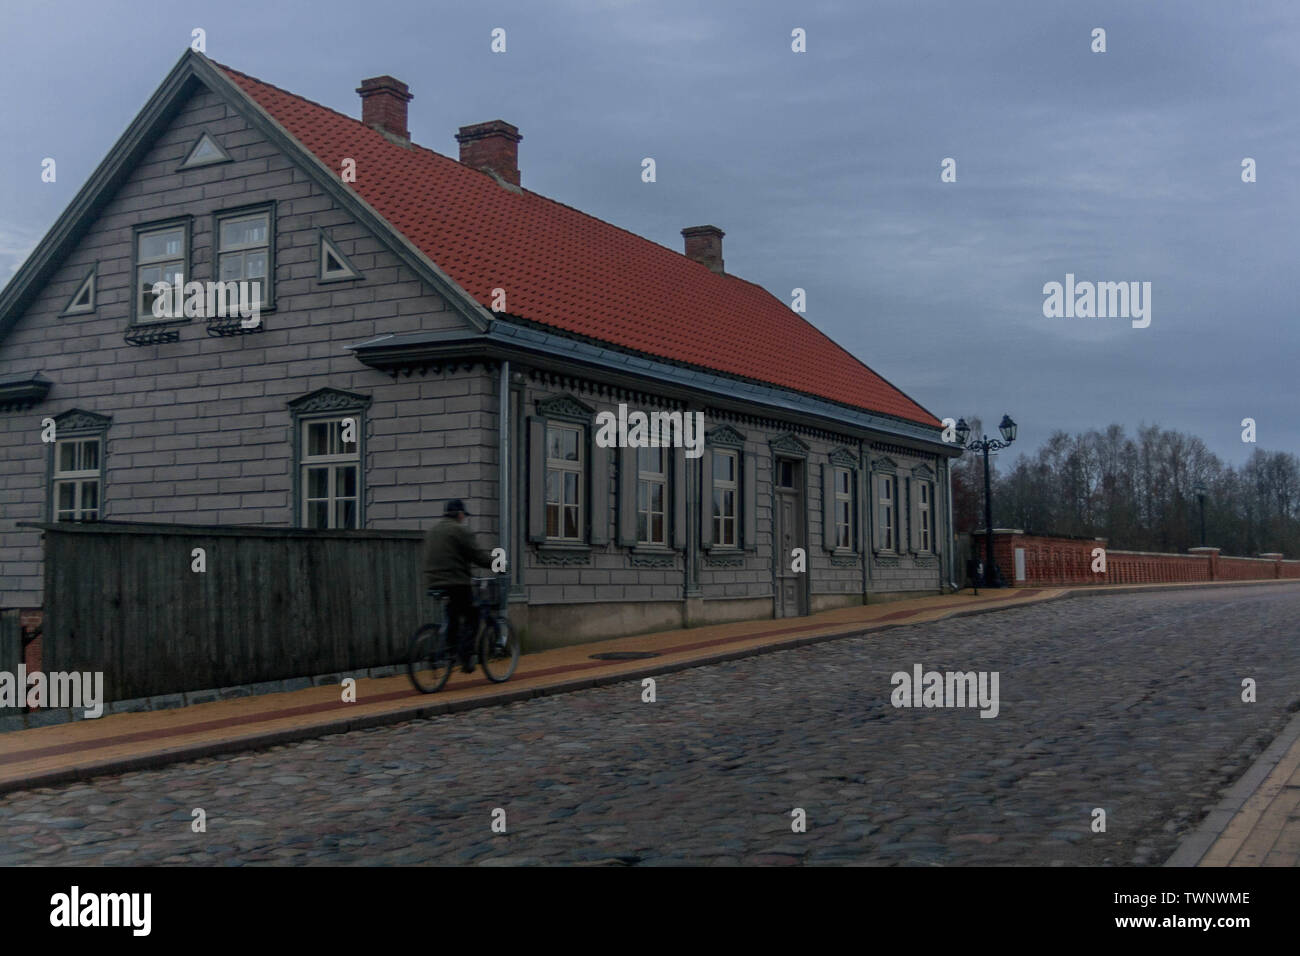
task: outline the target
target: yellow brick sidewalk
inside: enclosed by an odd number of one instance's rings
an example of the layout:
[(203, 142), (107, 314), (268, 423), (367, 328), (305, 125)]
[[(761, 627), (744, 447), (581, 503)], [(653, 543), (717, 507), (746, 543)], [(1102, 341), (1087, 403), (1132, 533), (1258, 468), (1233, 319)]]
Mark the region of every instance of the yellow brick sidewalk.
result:
[[(1300, 718), (1298, 715), (1241, 781), (1244, 785), (1230, 793), (1223, 811), (1231, 811), (1234, 802), (1239, 805), (1216, 836), (1214, 820), (1200, 841), (1210, 847), (1194, 865), (1205, 867), (1279, 866), (1292, 867), (1300, 865)], [(1171, 857), (1171, 865), (1192, 864), (1191, 855), (1198, 847), (1193, 847), (1178, 863)]]

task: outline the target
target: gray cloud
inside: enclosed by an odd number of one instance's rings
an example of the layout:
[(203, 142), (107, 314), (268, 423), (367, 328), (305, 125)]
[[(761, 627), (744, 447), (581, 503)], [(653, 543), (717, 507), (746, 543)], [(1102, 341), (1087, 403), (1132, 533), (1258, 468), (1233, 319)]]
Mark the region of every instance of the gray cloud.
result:
[[(1292, 92), (1300, 53), (1300, 10), (1293, 3), (961, 2), (810, 3), (578, 2), (547, 7), (523, 2), (457, 8), (420, 2), (322, 2), (308, 23), (293, 9), (239, 0), (225, 5), (147, 2), (132, 16), (90, 0), (66, 4), (57, 22), (32, 11), (5, 13), (0, 78), (11, 91), (42, 77), (36, 93), (10, 99), (8, 141), (0, 145), (7, 224), (0, 226), (0, 272), (51, 223), (183, 49), (193, 25), (205, 27), (212, 57), (355, 116), (357, 79), (387, 71), (411, 84), (414, 138), (453, 156), (457, 126), (499, 116), (520, 126), (523, 184), (676, 249), (681, 227), (712, 221), (726, 230), (726, 266), (785, 299), (796, 285), (809, 290), (809, 319), (938, 415), (1016, 416), (1027, 452), (1053, 430), (1151, 422), (1196, 433), (1231, 463), (1245, 459), (1238, 421), (1255, 416), (1263, 447), (1300, 450), (1296, 396), (1296, 270), (1291, 262), (1300, 136)], [(1133, 330), (1125, 320), (1044, 319), (1042, 285), (1070, 272), (1080, 279), (1151, 281), (1155, 292), (1152, 327)], [(36, 165), (42, 155), (60, 156), (60, 184), (38, 190)], [(507, 28), (508, 54), (489, 53), (489, 30)], [(940, 159), (957, 159), (958, 183), (939, 183)], [(808, 54), (790, 53), (790, 29), (807, 29)], [(1090, 30), (1107, 29), (1108, 53), (1089, 53)], [(659, 182), (640, 183), (643, 156), (657, 159)], [(1258, 183), (1239, 181), (1245, 155), (1259, 161)], [(139, 44), (139, 18), (152, 24), (150, 44)]]

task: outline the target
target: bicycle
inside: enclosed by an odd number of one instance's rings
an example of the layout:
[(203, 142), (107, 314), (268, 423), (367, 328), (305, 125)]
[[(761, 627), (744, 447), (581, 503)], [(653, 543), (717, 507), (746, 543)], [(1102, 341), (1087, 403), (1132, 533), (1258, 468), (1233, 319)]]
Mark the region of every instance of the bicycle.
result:
[[(503, 610), (498, 596), (499, 580), (494, 578), (476, 578), (471, 582), (480, 623), (471, 648), (471, 665), (476, 666), (481, 663), (488, 680), (494, 683), (503, 683), (514, 674), (520, 655), (520, 644)], [(408, 657), (408, 672), (414, 687), (423, 693), (435, 693), (444, 687), (457, 663), (456, 647), (452, 646), (446, 592), (440, 589), (431, 589), (425, 593), (439, 601), (440, 613), (438, 622), (424, 624), (416, 630), (411, 639)]]

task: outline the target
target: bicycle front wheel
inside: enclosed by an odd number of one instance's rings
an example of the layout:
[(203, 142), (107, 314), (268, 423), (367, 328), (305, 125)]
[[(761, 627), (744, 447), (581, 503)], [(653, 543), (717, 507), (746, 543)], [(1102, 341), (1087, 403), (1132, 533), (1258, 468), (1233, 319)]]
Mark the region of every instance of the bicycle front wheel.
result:
[(449, 678), (453, 665), (453, 655), (448, 645), (446, 625), (426, 624), (419, 628), (412, 637), (408, 658), (408, 672), (415, 689), (427, 694), (441, 690)]
[(502, 618), (486, 621), (482, 631), (480, 658), (486, 675), (490, 681), (498, 683), (508, 680), (514, 674), (520, 655), (520, 643), (508, 621)]

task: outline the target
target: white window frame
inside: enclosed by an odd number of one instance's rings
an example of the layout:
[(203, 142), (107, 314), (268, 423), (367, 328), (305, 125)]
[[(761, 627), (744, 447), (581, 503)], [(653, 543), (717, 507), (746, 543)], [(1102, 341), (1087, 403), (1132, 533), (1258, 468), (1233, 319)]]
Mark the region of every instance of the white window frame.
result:
[[(53, 451), (54, 458), (51, 479), (51, 513), (55, 521), (69, 521), (99, 520), (103, 505), (103, 457), (104, 451), (102, 435), (81, 435), (55, 439)], [(76, 468), (66, 471), (62, 470), (62, 449), (71, 446), (75, 448), (74, 454), (75, 464), (81, 465), (82, 446), (94, 445), (96, 449), (96, 464), (94, 468)], [(74, 490), (74, 508), (68, 509), (60, 508), (60, 488), (70, 484)], [(85, 488), (89, 484), (94, 484), (96, 505), (92, 508), (86, 507), (83, 499)]]
[[(273, 303), (274, 241), (275, 220), (273, 206), (253, 209), (225, 211), (216, 214), (215, 221), (213, 280), (220, 282), (242, 282), (257, 283), (258, 310), (270, 308)], [(259, 219), (265, 221), (265, 240), (261, 242), (251, 242), (224, 244), (222, 234), (224, 225)], [(265, 256), (265, 275), (260, 277), (245, 276), (248, 253), (261, 250)], [(241, 263), (240, 275), (232, 277), (222, 275), (222, 260), (239, 255)]]
[[(61, 315), (66, 316), (82, 315), (94, 313), (96, 306), (97, 262), (82, 278)], [(86, 301), (80, 305), (76, 302), (84, 293), (87, 297)]]
[(880, 551), (897, 554), (898, 536), (898, 510), (897, 505), (898, 483), (896, 474), (882, 474), (878, 476), (877, 511), (879, 517), (881, 533)]
[[(546, 541), (581, 542), (584, 538), (585, 497), (584, 492), (586, 458), (584, 451), (584, 426), (554, 421), (546, 421), (544, 435), (546, 461), (546, 477), (543, 492), (545, 519)], [(552, 432), (574, 432), (578, 460), (550, 457)], [(576, 504), (564, 501), (565, 474), (575, 474)], [(563, 535), (565, 514), (571, 510), (574, 514), (574, 535)], [(560, 475), (557, 485), (560, 497), (554, 501), (550, 496), (551, 476), (552, 472)], [(552, 508), (555, 508), (555, 524), (551, 522)]]
[[(715, 448), (711, 450), (714, 456), (712, 488), (710, 494), (710, 519), (713, 523), (713, 539), (712, 544), (714, 548), (739, 548), (740, 472), (741, 459), (738, 451), (722, 448)], [(719, 457), (729, 458), (732, 462), (731, 473), (733, 477), (730, 481), (719, 477), (721, 473), (716, 464)], [(723, 499), (725, 503), (727, 493), (730, 493), (732, 506), (730, 513), (715, 508), (718, 492), (722, 492)], [(726, 533), (729, 528), (731, 534)]]
[[(319, 530), (357, 529), (361, 527), (361, 516), (363, 492), (360, 447), (362, 421), (359, 412), (345, 415), (305, 417), (299, 419), (299, 478), (301, 527)], [(323, 454), (311, 455), (309, 437), (311, 426), (330, 425), (328, 445), (338, 450)], [(322, 468), (326, 468), (327, 484), (325, 497), (313, 497), (310, 493), (310, 471)], [(339, 472), (349, 467), (355, 471), (354, 495), (339, 495)], [(339, 522), (339, 502), (353, 502), (354, 524), (343, 526)], [(326, 501), (326, 525), (312, 525), (312, 504)], [(353, 420), (356, 431), (356, 442), (344, 443), (342, 436), (345, 420)]]
[[(643, 545), (667, 547), (668, 539), (668, 490), (667, 467), (670, 449), (663, 447), (637, 448), (637, 545)], [(657, 452), (660, 459), (658, 471), (651, 471), (642, 466), (642, 455), (646, 452)], [(660, 489), (660, 510), (653, 510), (651, 493), (656, 486)], [(660, 537), (655, 538), (653, 532), (655, 516), (660, 519)], [(645, 534), (641, 531), (644, 518)]]
[[(133, 234), (134, 288), (134, 302), (135, 320), (137, 324), (178, 321), (185, 318), (184, 314), (155, 317), (152, 310), (152, 282), (146, 290), (140, 276), (147, 269), (165, 269), (171, 265), (179, 265), (179, 284), (183, 287), (190, 277), (189, 267), (190, 253), (190, 230), (188, 221), (173, 221), (156, 225), (146, 225), (136, 229)], [(179, 256), (168, 255), (145, 258), (141, 254), (143, 240), (147, 237), (178, 231), (181, 237), (181, 252)], [(146, 296), (150, 298), (149, 306), (145, 304)]]
[(932, 501), (933, 495), (931, 483), (923, 480), (917, 482), (918, 492), (917, 510), (918, 514), (918, 551), (929, 554), (932, 550)]
[[(835, 531), (835, 545), (837, 550), (853, 551), (853, 504), (854, 482), (852, 469), (836, 465), (833, 470)], [(841, 490), (840, 483), (841, 475), (847, 490)], [(840, 514), (843, 506), (843, 515)]]
[[(337, 282), (361, 279), (362, 274), (322, 229), (319, 233), (319, 265), (318, 282)], [(340, 265), (337, 269), (327, 269), (327, 263), (331, 257)]]

